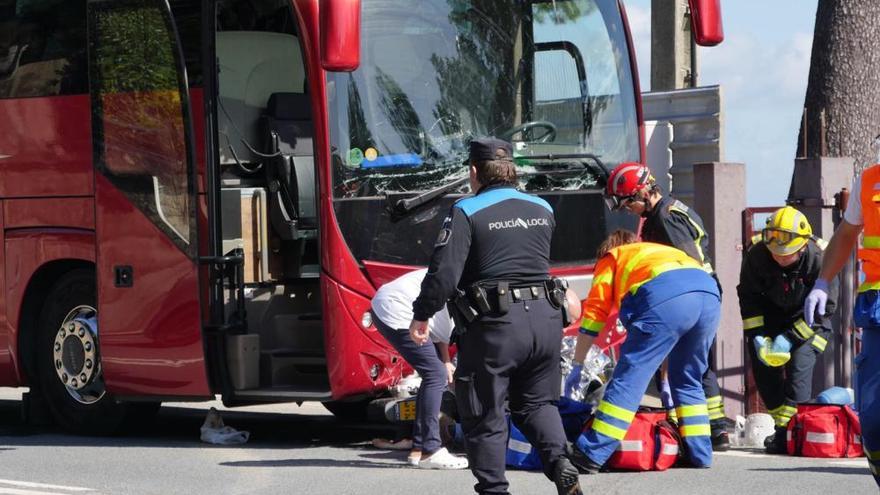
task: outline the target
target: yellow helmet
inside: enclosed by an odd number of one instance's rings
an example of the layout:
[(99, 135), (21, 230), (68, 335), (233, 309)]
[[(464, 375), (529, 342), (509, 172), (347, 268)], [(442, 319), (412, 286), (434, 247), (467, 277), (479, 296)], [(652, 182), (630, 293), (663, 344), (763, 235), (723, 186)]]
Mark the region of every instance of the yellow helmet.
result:
[(765, 227), (762, 231), (762, 240), (771, 252), (779, 256), (790, 255), (799, 251), (808, 241), (812, 235), (812, 229), (805, 215), (793, 207), (787, 206), (776, 211), (767, 219)]

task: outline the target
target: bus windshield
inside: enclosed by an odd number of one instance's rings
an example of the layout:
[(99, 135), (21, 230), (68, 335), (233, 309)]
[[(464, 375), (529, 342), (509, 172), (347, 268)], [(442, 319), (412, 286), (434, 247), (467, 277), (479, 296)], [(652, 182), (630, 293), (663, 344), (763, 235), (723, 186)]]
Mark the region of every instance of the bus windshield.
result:
[[(470, 137), (492, 135), (513, 141), (521, 188), (532, 192), (581, 190), (596, 187), (595, 156), (609, 168), (623, 161), (639, 160), (640, 150), (635, 98), (626, 36), (617, 0), (557, 0), (553, 1), (503, 0), (364, 0), (362, 7), (361, 66), (352, 73), (327, 73), (335, 198), (360, 198), (429, 190), (466, 176), (465, 161)], [(568, 158), (547, 160), (551, 156)]]

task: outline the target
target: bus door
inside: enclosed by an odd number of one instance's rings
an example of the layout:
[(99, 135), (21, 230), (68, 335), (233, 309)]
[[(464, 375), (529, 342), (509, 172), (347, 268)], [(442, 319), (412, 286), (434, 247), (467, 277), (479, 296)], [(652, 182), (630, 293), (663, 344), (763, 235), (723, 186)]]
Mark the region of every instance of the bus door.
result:
[(167, 0), (89, 0), (88, 18), (89, 56), (95, 171), (99, 336), (101, 357), (107, 388), (116, 395), (210, 396), (201, 329), (197, 251), (196, 196), (191, 108), (179, 39)]

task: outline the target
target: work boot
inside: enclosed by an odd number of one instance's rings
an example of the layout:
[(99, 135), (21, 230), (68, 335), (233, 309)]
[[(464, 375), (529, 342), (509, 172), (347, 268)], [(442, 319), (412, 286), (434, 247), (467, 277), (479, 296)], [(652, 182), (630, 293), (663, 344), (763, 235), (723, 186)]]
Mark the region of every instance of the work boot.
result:
[(766, 438), (764, 442), (766, 452), (769, 454), (783, 455), (787, 455), (787, 429), (783, 427), (777, 427), (774, 434)]
[(552, 478), (558, 490), (558, 495), (584, 495), (579, 484), (579, 476), (578, 469), (565, 457), (560, 457), (556, 462), (554, 468)]
[(724, 420), (720, 420), (709, 423), (711, 424), (711, 442), (713, 451), (718, 452), (727, 451), (730, 447), (729, 437)]
[(581, 474), (594, 474), (598, 473), (602, 466), (597, 464), (593, 461), (576, 447), (569, 446), (569, 450), (568, 457)]

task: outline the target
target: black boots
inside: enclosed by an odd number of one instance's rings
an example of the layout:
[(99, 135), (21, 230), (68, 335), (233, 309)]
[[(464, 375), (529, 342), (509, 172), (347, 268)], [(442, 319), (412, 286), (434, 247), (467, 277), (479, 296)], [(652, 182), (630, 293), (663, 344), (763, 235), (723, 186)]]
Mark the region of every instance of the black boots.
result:
[(724, 419), (721, 420), (717, 420), (710, 423), (711, 431), (711, 442), (713, 451), (717, 452), (726, 451), (730, 448), (730, 444), (728, 432), (726, 430), (726, 425)]
[(572, 446), (568, 456), (571, 461), (577, 468), (581, 474), (594, 474), (598, 473), (602, 466), (597, 464), (594, 462), (577, 448)]
[(553, 470), (552, 477), (558, 491), (558, 495), (584, 495), (579, 484), (579, 475), (578, 470), (567, 457), (560, 457), (556, 462)]
[(776, 427), (775, 434), (768, 437), (764, 440), (765, 449), (768, 454), (774, 454), (787, 455), (787, 428), (781, 427)]

